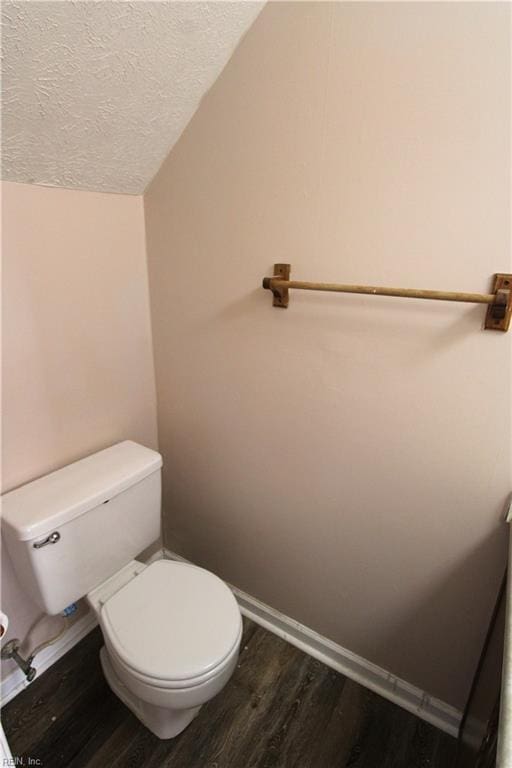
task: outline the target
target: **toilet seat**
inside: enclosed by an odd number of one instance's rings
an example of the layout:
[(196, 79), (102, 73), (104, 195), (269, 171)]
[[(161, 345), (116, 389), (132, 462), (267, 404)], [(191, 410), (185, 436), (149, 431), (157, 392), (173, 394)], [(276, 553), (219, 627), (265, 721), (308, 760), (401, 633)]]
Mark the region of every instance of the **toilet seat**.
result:
[(235, 599), (229, 588), (214, 574), (189, 564), (166, 560), (160, 560), (148, 566), (105, 601), (101, 608), (100, 621), (107, 646), (115, 664), (146, 685), (167, 689), (191, 688), (202, 684), (223, 672), (231, 663), (238, 651), (242, 629), (241, 615)]
[(119, 658), (107, 640), (106, 643), (110, 657), (114, 666), (120, 675), (124, 675), (148, 687), (162, 691), (177, 691), (185, 689), (190, 690), (198, 689), (205, 684), (223, 675), (224, 671), (231, 667), (233, 662), (233, 658), (238, 656), (240, 639), (243, 632), (240, 631), (239, 639), (230, 653), (220, 664), (204, 674), (191, 678), (179, 680), (150, 677), (141, 673), (136, 669), (127, 665), (123, 660)]

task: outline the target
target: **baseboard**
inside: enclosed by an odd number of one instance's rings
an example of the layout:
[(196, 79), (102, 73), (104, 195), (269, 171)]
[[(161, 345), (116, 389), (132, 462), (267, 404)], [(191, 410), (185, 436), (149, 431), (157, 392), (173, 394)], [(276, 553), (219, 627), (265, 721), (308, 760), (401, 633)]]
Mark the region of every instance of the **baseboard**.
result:
[[(296, 647), (349, 678), (452, 736), (457, 737), (462, 715), (460, 711), (438, 699), (429, 695), (422, 690), (393, 675), (389, 672), (357, 655), (238, 589), (230, 585), (238, 601), (242, 614), (259, 624)], [(165, 548), (164, 553), (166, 558), (187, 562), (185, 559)]]
[(167, 555), (165, 550), (163, 548), (159, 548), (156, 552), (153, 553), (150, 557), (143, 561), (146, 565), (150, 565), (152, 563), (162, 559), (166, 559)]
[[(462, 716), (460, 711), (355, 654), (235, 587), (231, 586), (244, 615), (301, 650), (349, 678), (456, 738)], [(34, 662), (39, 676), (89, 633), (97, 624), (96, 618), (90, 611), (70, 627), (64, 636), (54, 644), (41, 651)], [(29, 684), (20, 669), (15, 669), (1, 681), (1, 705), (5, 705)], [(164, 548), (147, 560), (148, 564), (164, 557), (187, 562), (184, 558)]]
[[(91, 612), (88, 613), (71, 625), (64, 635), (53, 644), (42, 650), (35, 658), (34, 665), (37, 670), (37, 678), (86, 636), (97, 624), (96, 616)], [(1, 706), (5, 705), (30, 684), (21, 670), (17, 668), (3, 678), (1, 684)]]

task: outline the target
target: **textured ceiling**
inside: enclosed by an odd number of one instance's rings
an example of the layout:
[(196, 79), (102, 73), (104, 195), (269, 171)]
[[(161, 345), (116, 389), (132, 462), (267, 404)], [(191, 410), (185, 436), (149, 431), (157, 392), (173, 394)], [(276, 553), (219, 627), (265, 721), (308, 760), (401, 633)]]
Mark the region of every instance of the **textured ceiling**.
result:
[(42, 2), (31, 0), (15, 2), (2, 2), (3, 77), (2, 82), (2, 177), (11, 181), (136, 194), (142, 193), (191, 118), (203, 96), (222, 70), (240, 39), (264, 5), (259, 2), (175, 2), (171, 0), (127, 2), (121, 0)]

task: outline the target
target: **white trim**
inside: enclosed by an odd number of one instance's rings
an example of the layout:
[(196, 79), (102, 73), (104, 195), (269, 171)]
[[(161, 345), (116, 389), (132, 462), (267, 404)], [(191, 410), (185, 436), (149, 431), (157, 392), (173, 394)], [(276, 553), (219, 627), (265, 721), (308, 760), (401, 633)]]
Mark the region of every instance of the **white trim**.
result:
[[(230, 585), (243, 614), (276, 635), (349, 678), (452, 736), (457, 737), (462, 715), (460, 711), (370, 662), (238, 589)], [(165, 558), (187, 562), (184, 558), (164, 548)]]
[[(238, 589), (230, 585), (244, 615), (301, 650), (349, 678), (451, 735), (457, 737), (462, 715), (460, 711), (366, 660)], [(35, 663), (39, 676), (89, 633), (98, 624), (95, 615), (89, 612), (69, 628), (61, 639), (38, 654)], [(17, 668), (2, 681), (1, 702), (3, 706), (29, 685), (21, 671)], [(148, 560), (147, 564), (164, 558), (188, 562), (183, 558), (167, 549), (156, 551)]]
[[(66, 632), (58, 641), (44, 649), (35, 657), (34, 664), (37, 670), (37, 678), (88, 634), (97, 624), (96, 616), (91, 612), (87, 614), (70, 626)], [(16, 668), (2, 679), (1, 688), (1, 705), (5, 705), (29, 685), (21, 669)]]
[(0, 725), (0, 758), (2, 766), (8, 766), (15, 765), (11, 751), (1, 724)]
[(158, 550), (153, 553), (150, 557), (143, 561), (146, 565), (149, 565), (154, 562), (158, 561), (162, 559), (166, 559), (166, 552), (161, 546)]

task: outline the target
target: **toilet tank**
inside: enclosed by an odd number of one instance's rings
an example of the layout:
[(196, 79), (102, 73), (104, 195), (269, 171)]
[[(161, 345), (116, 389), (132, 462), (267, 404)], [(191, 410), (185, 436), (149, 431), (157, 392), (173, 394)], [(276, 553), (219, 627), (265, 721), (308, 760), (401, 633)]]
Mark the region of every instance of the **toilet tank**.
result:
[(130, 441), (125, 441), (98, 452), (10, 492), (2, 496), (2, 536), (18, 577), (28, 594), (47, 614), (55, 614), (88, 593), (156, 540), (160, 535), (161, 478), (162, 459), (159, 453)]

